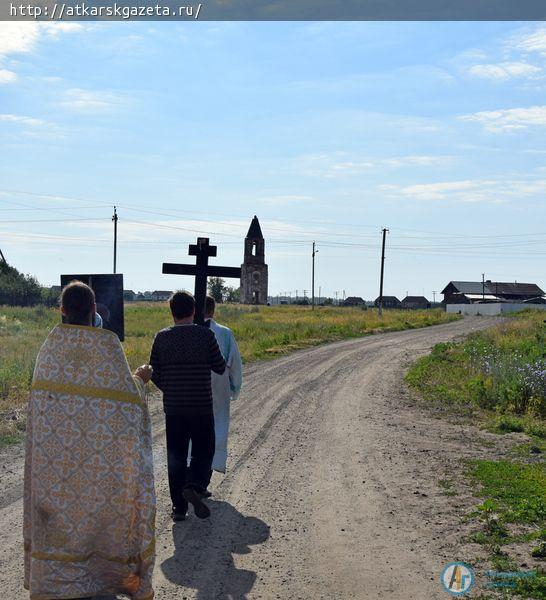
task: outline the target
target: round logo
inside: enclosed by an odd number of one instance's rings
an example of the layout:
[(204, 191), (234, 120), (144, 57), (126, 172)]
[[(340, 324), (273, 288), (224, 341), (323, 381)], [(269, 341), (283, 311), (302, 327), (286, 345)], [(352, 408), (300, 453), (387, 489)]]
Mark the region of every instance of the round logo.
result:
[(454, 562), (448, 564), (443, 570), (440, 579), (441, 579), (441, 583), (445, 591), (454, 596), (461, 596), (470, 591), (474, 584), (475, 578), (473, 569), (465, 563), (459, 562)]

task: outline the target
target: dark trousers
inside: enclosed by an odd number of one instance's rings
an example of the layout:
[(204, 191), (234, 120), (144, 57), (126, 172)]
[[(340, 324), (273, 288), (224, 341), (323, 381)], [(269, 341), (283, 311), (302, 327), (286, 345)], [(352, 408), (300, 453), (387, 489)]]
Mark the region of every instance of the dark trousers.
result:
[[(214, 416), (212, 414), (195, 416), (166, 415), (166, 431), (169, 486), (173, 506), (181, 510), (188, 505), (181, 494), (185, 487), (191, 487), (200, 492), (206, 490), (210, 477), (210, 471), (215, 450)], [(188, 452), (190, 439), (192, 445), (191, 460), (188, 468)]]

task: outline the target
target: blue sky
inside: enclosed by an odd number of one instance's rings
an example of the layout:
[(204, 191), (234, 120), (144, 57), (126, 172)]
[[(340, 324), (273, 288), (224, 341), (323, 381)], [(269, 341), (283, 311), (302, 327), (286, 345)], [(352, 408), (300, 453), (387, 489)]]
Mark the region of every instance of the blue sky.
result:
[(188, 244), (206, 233), (219, 248), (216, 264), (237, 265), (242, 261), (243, 239), (253, 214), (258, 214), (265, 235), (271, 294), (310, 290), (311, 242), (317, 240), (317, 291), (376, 298), (378, 290), (381, 227), (388, 227), (385, 293), (399, 295), (439, 292), (449, 280), (480, 280), (482, 273), (494, 280), (535, 282), (545, 289), (546, 227), (546, 25), (531, 23), (333, 23), (196, 22), (192, 23), (4, 23), (0, 24), (0, 246), (9, 262), (47, 284), (58, 283), (59, 273), (111, 271), (112, 205), (118, 205), (119, 227), (118, 271), (125, 274), (125, 287), (137, 290), (192, 288), (189, 278), (161, 275), (161, 262), (186, 262)]

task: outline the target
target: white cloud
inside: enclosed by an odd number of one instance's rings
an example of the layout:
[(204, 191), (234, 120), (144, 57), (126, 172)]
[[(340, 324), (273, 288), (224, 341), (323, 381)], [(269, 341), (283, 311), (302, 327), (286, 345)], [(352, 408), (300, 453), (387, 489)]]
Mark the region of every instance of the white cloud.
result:
[(18, 123), (19, 124), (30, 127), (43, 126), (47, 124), (45, 121), (31, 117), (19, 115), (9, 114), (0, 114), (0, 122)]
[(10, 22), (4, 21), (0, 23), (0, 58), (12, 54), (27, 53), (32, 51), (35, 47), (40, 37), (42, 31), (36, 23), (28, 22)]
[(476, 48), (471, 48), (462, 52), (457, 55), (457, 59), (464, 62), (469, 61), (483, 61), (488, 59), (487, 54), (483, 50)]
[(91, 112), (109, 110), (117, 106), (123, 105), (125, 101), (122, 97), (113, 93), (105, 91), (85, 90), (78, 88), (67, 89), (61, 104), (64, 107), (76, 111), (87, 112)]
[(447, 182), (428, 184), (421, 184), (406, 186), (399, 189), (400, 194), (424, 200), (439, 200), (443, 199), (448, 195), (452, 193), (468, 192), (469, 190), (476, 189), (477, 185), (475, 182), (467, 180), (465, 181)]
[(497, 80), (506, 80), (513, 77), (537, 77), (542, 73), (542, 69), (534, 65), (523, 62), (499, 62), (501, 63), (481, 64), (474, 65), (468, 68), (468, 73), (473, 76), (486, 79)]
[(50, 23), (41, 23), (39, 24), (47, 35), (52, 38), (58, 38), (62, 34), (67, 33), (71, 33), (80, 32), (84, 30), (84, 26), (78, 23), (72, 22), (65, 22), (57, 21)]
[(529, 127), (546, 126), (546, 105), (524, 108), (502, 109), (490, 111), (483, 111), (472, 114), (459, 117), (461, 121), (476, 122), (482, 124), (486, 130), (494, 133), (515, 131), (525, 129)]
[[(2, 21), (0, 24), (0, 67), (4, 61), (12, 55), (23, 54), (27, 54), (35, 51), (40, 40), (44, 38), (54, 39), (58, 39), (62, 33), (70, 33), (82, 30), (83, 26), (77, 23), (66, 23), (62, 22), (54, 23), (16, 22)], [(0, 83), (10, 83), (18, 79), (15, 72), (0, 68), (0, 79)]]
[(379, 186), (379, 190), (390, 196), (421, 201), (476, 203), (498, 204), (512, 200), (544, 194), (546, 190), (546, 180), (540, 179), (533, 180), (466, 180), (417, 184), (405, 186), (399, 185), (387, 185)]
[(534, 30), (520, 30), (515, 34), (500, 40), (496, 49), (492, 49), (487, 53), (481, 51), (471, 50), (459, 54), (455, 60), (462, 72), (473, 77), (496, 82), (503, 82), (513, 79), (528, 80), (533, 81), (546, 79), (546, 66), (543, 59), (546, 55), (546, 27), (542, 26)]
[(14, 82), (17, 78), (17, 74), (15, 72), (5, 69), (0, 69), (0, 84), (10, 83)]
[(353, 156), (346, 152), (335, 152), (331, 154), (307, 155), (299, 157), (295, 162), (299, 172), (307, 176), (335, 179), (360, 175), (373, 169), (382, 168), (397, 168), (441, 165), (453, 159), (453, 157), (440, 155), (436, 156), (424, 155), (412, 155), (382, 158)]
[(541, 26), (533, 32), (525, 34), (512, 38), (510, 46), (527, 54), (537, 53), (546, 57), (546, 27)]
[(16, 133), (18, 137), (49, 139), (47, 140), (58, 139), (64, 137), (62, 130), (54, 123), (37, 118), (23, 115), (7, 114), (0, 114), (0, 126), (4, 123), (10, 124), (17, 128)]
[(426, 166), (441, 165), (451, 160), (454, 157), (446, 156), (412, 155), (390, 158), (379, 160), (378, 163), (393, 167), (414, 166)]
[(84, 29), (82, 25), (77, 23), (60, 22), (52, 23), (17, 22), (4, 21), (0, 23), (0, 57), (15, 54), (28, 53), (34, 51), (40, 39), (44, 37), (57, 39), (62, 33), (71, 33), (78, 32)]

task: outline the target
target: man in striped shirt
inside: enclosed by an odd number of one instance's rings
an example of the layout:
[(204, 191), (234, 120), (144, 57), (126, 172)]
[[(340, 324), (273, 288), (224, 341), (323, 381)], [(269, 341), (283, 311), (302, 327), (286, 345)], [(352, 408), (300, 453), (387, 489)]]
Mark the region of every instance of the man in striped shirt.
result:
[[(152, 380), (163, 393), (163, 401), (166, 418), (166, 431), (169, 486), (173, 506), (172, 518), (176, 521), (185, 519), (189, 501), (193, 506), (197, 517), (204, 518), (210, 517), (210, 511), (201, 498), (206, 489), (215, 449), (215, 439), (211, 377), (211, 371), (222, 375), (226, 366), (213, 331), (205, 327), (193, 323), (195, 311), (195, 299), (187, 292), (175, 292), (169, 300), (174, 326), (159, 331), (154, 339), (150, 360), (153, 370)], [(192, 445), (191, 462), (187, 467), (189, 441)]]

